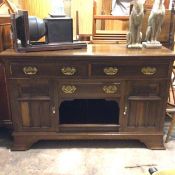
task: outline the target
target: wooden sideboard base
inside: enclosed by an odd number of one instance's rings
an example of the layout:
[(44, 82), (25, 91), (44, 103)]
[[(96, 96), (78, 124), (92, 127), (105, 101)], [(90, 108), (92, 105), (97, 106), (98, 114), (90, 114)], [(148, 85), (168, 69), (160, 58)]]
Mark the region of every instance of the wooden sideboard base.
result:
[(14, 132), (13, 135), (14, 139), (14, 143), (12, 148), (10, 149), (13, 151), (24, 151), (30, 148), (32, 145), (40, 140), (138, 140), (146, 145), (147, 148), (152, 149), (165, 149), (163, 142), (163, 137), (162, 133), (153, 134), (149, 133), (146, 134), (142, 133), (138, 134), (130, 133), (125, 132), (125, 133), (108, 132), (104, 133), (91, 133), (67, 133), (47, 132)]

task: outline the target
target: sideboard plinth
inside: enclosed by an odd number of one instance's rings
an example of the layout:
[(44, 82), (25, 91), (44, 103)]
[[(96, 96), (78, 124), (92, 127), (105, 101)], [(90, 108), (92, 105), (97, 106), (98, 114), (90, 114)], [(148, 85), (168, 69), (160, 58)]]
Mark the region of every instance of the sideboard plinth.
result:
[(13, 133), (14, 141), (13, 146), (11, 150), (16, 151), (24, 151), (28, 149), (35, 143), (41, 140), (60, 140), (64, 141), (69, 140), (137, 140), (145, 144), (146, 147), (150, 149), (165, 149), (163, 142), (163, 137), (162, 133), (156, 133), (152, 134), (147, 133), (147, 134), (142, 133), (138, 133), (134, 134), (135, 133), (130, 133), (124, 132), (126, 133), (115, 132), (97, 133), (93, 132), (89, 133), (67, 133), (47, 132), (15, 132)]

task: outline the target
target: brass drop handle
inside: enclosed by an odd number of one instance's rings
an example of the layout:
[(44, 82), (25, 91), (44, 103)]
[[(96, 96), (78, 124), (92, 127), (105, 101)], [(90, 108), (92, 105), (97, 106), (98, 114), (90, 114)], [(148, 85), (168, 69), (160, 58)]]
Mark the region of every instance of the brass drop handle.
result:
[(124, 111), (124, 113), (122, 114), (127, 115), (128, 108), (126, 107), (128, 106), (125, 106)]
[(62, 67), (61, 70), (62, 74), (66, 75), (67, 76), (71, 76), (75, 74), (77, 70), (76, 69), (75, 67)]
[(157, 71), (158, 70), (154, 67), (143, 67), (141, 70), (142, 74), (150, 76), (150, 75), (154, 75)]
[(108, 85), (110, 86), (105, 86), (103, 87), (103, 91), (107, 94), (113, 94), (117, 92), (117, 90), (118, 90), (116, 85)]
[(52, 108), (52, 113), (55, 114), (56, 113), (56, 109), (54, 105)]
[(113, 76), (117, 74), (118, 72), (118, 68), (116, 67), (105, 67), (104, 69), (104, 73), (109, 76)]
[(63, 85), (62, 87), (62, 91), (66, 94), (71, 94), (75, 93), (76, 89), (77, 90), (76, 86), (72, 85)]
[(36, 75), (38, 71), (37, 67), (33, 66), (35, 67), (29, 66), (25, 66), (27, 67), (23, 67), (23, 70), (24, 74), (29, 75)]

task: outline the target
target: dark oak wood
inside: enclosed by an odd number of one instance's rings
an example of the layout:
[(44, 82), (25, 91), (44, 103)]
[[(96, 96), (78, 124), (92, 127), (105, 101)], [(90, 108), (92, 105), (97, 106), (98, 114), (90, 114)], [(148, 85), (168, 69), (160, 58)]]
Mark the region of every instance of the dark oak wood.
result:
[(9, 104), (7, 91), (6, 82), (5, 72), (4, 65), (0, 63), (0, 128), (1, 126), (5, 127), (3, 126), (10, 128), (12, 127), (11, 115), (10, 114)]
[(10, 48), (12, 48), (12, 40), (10, 34), (11, 30), (10, 17), (9, 15), (0, 15), (0, 53), (3, 50)]
[[(116, 139), (130, 139), (139, 140), (145, 144), (149, 149), (164, 149), (163, 140), (163, 126), (168, 92), (171, 76), (172, 67), (175, 56), (175, 53), (163, 47), (162, 49), (127, 49), (125, 45), (88, 45), (87, 49), (36, 52), (24, 53), (17, 53), (12, 50), (5, 51), (0, 54), (0, 58), (5, 65), (6, 71), (7, 82), (14, 128), (14, 145), (13, 150), (27, 150), (31, 145), (39, 140), (55, 140)], [(119, 110), (115, 122), (109, 123), (100, 123), (96, 122), (88, 123), (70, 123), (60, 123), (60, 107), (64, 101), (72, 101), (76, 99), (102, 99), (115, 102), (118, 106)], [(108, 114), (107, 118), (111, 118)], [(69, 116), (73, 118), (77, 116)]]

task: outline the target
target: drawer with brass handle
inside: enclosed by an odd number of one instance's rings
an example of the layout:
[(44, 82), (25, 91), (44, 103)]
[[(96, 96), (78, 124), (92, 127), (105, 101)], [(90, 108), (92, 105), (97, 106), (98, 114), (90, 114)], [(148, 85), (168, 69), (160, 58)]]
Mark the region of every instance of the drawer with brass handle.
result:
[(10, 70), (9, 68), (10, 72), (9, 71), (10, 75), (10, 76), (15, 77), (29, 77), (33, 78), (31, 77), (44, 76), (56, 76), (56, 68), (55, 64), (41, 63), (36, 64), (22, 63), (13, 63), (11, 64), (10, 65)]
[(141, 78), (146, 79), (150, 77), (150, 76), (155, 77), (159, 77), (163, 78), (167, 76), (168, 74), (168, 66), (167, 64), (153, 65), (136, 64), (132, 64), (128, 65), (126, 64), (124, 65), (118, 64), (109, 65), (111, 64), (106, 64), (100, 63), (102, 64), (95, 63), (93, 64), (92, 65), (92, 77), (97, 78), (107, 78), (107, 77), (112, 79), (117, 78)]
[(148, 78), (153, 77), (157, 78), (155, 77), (163, 78), (167, 76), (168, 74), (168, 65), (166, 64), (162, 64), (158, 65), (152, 64), (153, 65), (149, 64), (151, 65), (140, 65), (135, 67), (135, 70), (137, 74), (136, 76), (139, 76), (145, 79), (150, 79)]
[(145, 79), (150, 79), (148, 78), (153, 77), (157, 78), (155, 77), (163, 78), (167, 76), (168, 74), (168, 65), (164, 64), (156, 65), (152, 64), (154, 65), (140, 65), (135, 67), (135, 73), (136, 71), (135, 75), (141, 77)]
[(160, 64), (156, 65), (152, 64), (153, 65), (149, 64), (151, 65), (145, 65), (137, 66), (136, 69), (138, 76), (140, 76), (145, 79), (149, 79), (150, 77), (154, 77), (154, 78), (158, 77), (160, 78), (164, 78), (169, 75), (167, 74), (169, 73), (168, 70), (169, 69), (167, 64)]
[(108, 96), (119, 96), (120, 94), (120, 82), (102, 82), (104, 83), (98, 82), (94, 83), (94, 82), (87, 83), (83, 83), (75, 82), (77, 83), (69, 82), (71, 83), (64, 82), (66, 83), (61, 83), (58, 90), (61, 95), (64, 96), (78, 96), (80, 99), (82, 95), (83, 98), (100, 98)]

